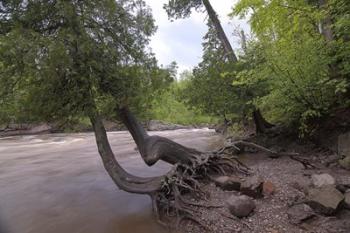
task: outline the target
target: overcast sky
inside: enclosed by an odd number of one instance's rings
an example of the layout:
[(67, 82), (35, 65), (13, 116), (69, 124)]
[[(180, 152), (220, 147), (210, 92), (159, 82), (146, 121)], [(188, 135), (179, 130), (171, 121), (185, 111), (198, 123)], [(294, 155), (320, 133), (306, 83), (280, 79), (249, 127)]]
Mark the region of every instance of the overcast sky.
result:
[[(168, 18), (163, 6), (168, 0), (145, 0), (148, 5), (152, 8), (154, 18), (155, 18), (158, 29), (156, 33), (152, 38), (150, 45), (160, 64), (167, 65), (174, 61), (176, 61), (179, 67), (179, 73), (186, 69), (190, 69), (194, 66), (198, 64), (202, 55), (202, 38), (207, 31), (206, 20), (207, 15), (206, 12), (201, 13), (193, 12), (189, 18), (176, 20), (171, 22)], [(232, 20), (227, 16), (231, 11), (233, 6), (237, 0), (212, 0), (211, 4), (218, 14), (225, 31), (231, 41), (234, 48), (239, 47), (238, 38), (232, 36), (234, 29), (238, 26), (247, 31), (249, 30), (247, 24), (243, 21), (236, 18)]]

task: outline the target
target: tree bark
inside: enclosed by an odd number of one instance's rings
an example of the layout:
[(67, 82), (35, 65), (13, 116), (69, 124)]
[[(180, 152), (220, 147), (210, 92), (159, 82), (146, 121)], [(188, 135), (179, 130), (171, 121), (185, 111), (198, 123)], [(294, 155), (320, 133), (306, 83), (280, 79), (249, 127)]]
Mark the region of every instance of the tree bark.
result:
[(118, 109), (118, 114), (122, 122), (127, 128), (131, 134), (134, 140), (145, 163), (150, 166), (154, 164), (159, 160), (161, 160), (171, 164), (181, 163), (184, 164), (189, 164), (195, 159), (203, 153), (194, 149), (185, 147), (175, 142), (163, 137), (157, 136), (149, 136), (126, 106)]
[(174, 165), (171, 171), (163, 176), (146, 178), (138, 177), (131, 174), (124, 170), (117, 161), (110, 146), (104, 126), (100, 117), (96, 111), (89, 115), (93, 128), (99, 153), (102, 159), (105, 168), (112, 179), (119, 188), (130, 193), (147, 194), (151, 196), (153, 209), (158, 221), (163, 224), (162, 215), (170, 217), (176, 217), (178, 223), (185, 218), (200, 223), (196, 217), (196, 213), (192, 208), (197, 205), (203, 205), (189, 200), (185, 196), (191, 196), (197, 200), (205, 200), (206, 195), (201, 188), (200, 181), (209, 180), (211, 176), (231, 174), (237, 172), (245, 174), (249, 174), (249, 168), (242, 164), (238, 159), (227, 152), (227, 148), (211, 152), (201, 152), (181, 145), (168, 139), (157, 136), (149, 136), (126, 106), (117, 109), (121, 120), (128, 129), (138, 147), (143, 160), (150, 166), (159, 160), (162, 160)]
[(223, 29), (217, 14), (210, 3), (210, 1), (208, 0), (203, 0), (203, 3), (209, 16), (209, 17), (213, 24), (216, 30), (218, 37), (220, 40), (223, 46), (228, 58), (233, 62), (237, 62), (238, 60), (228, 39)]
[[(332, 28), (332, 22), (331, 18), (329, 14), (327, 14), (325, 18), (322, 20), (321, 25), (322, 33), (327, 42), (330, 42), (334, 40), (334, 34)], [(319, 0), (319, 4), (320, 8), (322, 8), (326, 10), (328, 6), (328, 1), (326, 0)]]
[(244, 53), (247, 54), (247, 42), (245, 33), (242, 29), (240, 32), (242, 46), (241, 46)]
[(263, 117), (259, 109), (257, 109), (253, 111), (253, 118), (256, 128), (256, 132), (257, 134), (266, 133), (268, 129), (269, 129), (275, 126), (274, 125), (266, 121)]
[[(325, 17), (321, 22), (321, 32), (326, 41), (326, 42), (330, 43), (335, 40), (335, 35), (332, 29), (332, 22), (331, 15), (327, 12)], [(330, 77), (333, 78), (337, 78), (340, 76), (339, 72), (339, 68), (337, 64), (336, 63), (332, 63), (330, 64), (329, 65), (329, 69)], [(324, 10), (327, 11), (328, 5), (328, 0), (319, 0), (319, 7)]]
[(102, 159), (104, 167), (114, 182), (119, 188), (123, 190), (131, 193), (144, 194), (152, 194), (156, 192), (161, 189), (161, 187), (163, 176), (146, 178), (134, 176), (130, 174), (121, 167), (119, 163), (118, 163), (110, 146), (104, 126), (100, 117), (97, 113), (94, 113), (89, 116), (95, 135), (97, 145), (99, 153)]
[[(203, 3), (205, 7), (211, 21), (212, 21), (217, 33), (218, 37), (220, 40), (230, 61), (234, 63), (238, 61), (237, 57), (234, 52), (232, 47), (223, 29), (219, 19), (209, 0), (203, 0)], [(273, 125), (269, 123), (265, 120), (261, 114), (260, 110), (257, 110), (253, 112), (253, 118), (256, 125), (256, 131), (260, 133), (265, 133), (267, 128), (271, 128)], [(243, 43), (246, 50), (246, 39), (244, 33), (242, 35), (244, 39)]]

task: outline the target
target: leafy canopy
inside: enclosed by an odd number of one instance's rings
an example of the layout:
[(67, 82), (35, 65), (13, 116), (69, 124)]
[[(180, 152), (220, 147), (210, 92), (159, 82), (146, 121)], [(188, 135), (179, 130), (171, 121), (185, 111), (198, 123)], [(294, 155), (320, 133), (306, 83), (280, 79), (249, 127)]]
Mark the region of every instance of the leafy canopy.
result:
[(43, 1), (10, 0), (0, 2), (0, 65), (1, 69), (0, 78), (0, 84), (1, 106), (7, 106), (6, 98), (20, 106), (21, 115), (27, 110), (35, 117), (47, 120), (69, 118), (88, 113), (96, 104), (101, 107), (99, 103), (110, 103), (111, 110), (118, 104), (136, 106), (139, 111), (147, 107), (147, 102), (155, 96), (156, 90), (172, 81), (171, 73), (157, 67), (156, 60), (147, 50), (149, 39), (156, 29), (150, 10), (142, 0), (101, 0), (97, 1), (91, 0), (84, 1), (76, 0), (71, 1), (57, 0)]

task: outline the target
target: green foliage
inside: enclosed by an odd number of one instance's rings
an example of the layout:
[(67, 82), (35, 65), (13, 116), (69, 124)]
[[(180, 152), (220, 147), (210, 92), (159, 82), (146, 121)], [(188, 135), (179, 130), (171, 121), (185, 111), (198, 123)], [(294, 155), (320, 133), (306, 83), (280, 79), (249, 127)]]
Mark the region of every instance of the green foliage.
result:
[(169, 0), (167, 4), (164, 5), (164, 9), (165, 9), (169, 17), (170, 18), (174, 18), (176, 19), (189, 17), (193, 9), (198, 10), (202, 7), (202, 0)]
[[(110, 116), (117, 105), (129, 105), (140, 112), (147, 108), (153, 97), (157, 95), (157, 91), (171, 82), (171, 74), (166, 70), (158, 68), (155, 59), (145, 50), (150, 37), (156, 29), (150, 10), (142, 0), (126, 1), (122, 0), (82, 1), (18, 1), (13, 0), (1, 2), (0, 27), (0, 62), (1, 66), (0, 81), (0, 91), (3, 120), (17, 118), (26, 115), (24, 111), (29, 110), (34, 119), (47, 121), (54, 120), (71, 119), (89, 114), (96, 106)], [(7, 99), (13, 104), (8, 104)], [(107, 108), (106, 103), (111, 104)]]
[[(206, 122), (211, 122), (213, 118), (241, 120), (246, 118), (253, 109), (260, 108), (267, 119), (299, 128), (302, 135), (313, 133), (317, 120), (327, 116), (336, 108), (349, 107), (350, 71), (350, 4), (348, 0), (329, 0), (321, 6), (318, 0), (241, 0), (234, 6), (232, 14), (248, 18), (253, 32), (252, 39), (248, 41), (238, 62), (230, 62), (210, 20), (203, 45), (203, 59), (191, 73), (186, 73), (179, 82), (174, 82), (176, 74), (176, 63), (166, 67), (158, 67), (156, 59), (147, 50), (149, 39), (156, 29), (150, 10), (142, 0), (62, 1), (28, 1), (8, 0), (0, 3), (0, 122), (30, 121), (80, 121), (96, 108), (108, 119), (116, 119), (115, 106), (127, 105), (143, 119), (155, 118), (182, 124)], [(200, 10), (203, 6), (203, 0), (169, 0), (164, 7), (171, 19), (189, 17), (192, 10)]]
[(219, 40), (216, 35), (216, 32), (212, 24), (209, 22), (209, 30), (207, 34), (204, 38), (203, 48), (204, 48), (203, 60), (193, 71), (193, 75), (189, 75), (186, 77), (188, 84), (184, 89), (182, 94), (184, 101), (187, 105), (198, 109), (205, 114), (221, 118), (221, 119), (238, 118), (245, 114), (247, 107), (243, 102), (245, 101), (244, 97), (246, 90), (243, 88), (236, 88), (231, 84), (235, 78), (235, 70), (239, 67), (237, 66), (225, 61), (227, 61), (226, 54)]
[(190, 109), (182, 102), (182, 97), (181, 95), (186, 87), (188, 80), (182, 80), (184, 81), (175, 82), (171, 84), (167, 91), (164, 92), (153, 100), (150, 112), (148, 116), (149, 119), (153, 119), (162, 120), (166, 122), (175, 123), (186, 125), (206, 123), (216, 123), (216, 119), (212, 117), (203, 114), (198, 110), (194, 108)]
[[(274, 0), (270, 1), (242, 0), (235, 6), (233, 15), (245, 16), (250, 15), (249, 21), (256, 38), (250, 42), (247, 54), (240, 59), (244, 63), (246, 68), (238, 73), (238, 79), (234, 81), (234, 85), (248, 87), (254, 95), (253, 103), (262, 109), (266, 116), (276, 122), (280, 122), (294, 126), (298, 126), (302, 135), (312, 133), (315, 120), (328, 115), (335, 108), (345, 106), (344, 98), (348, 88), (348, 74), (346, 70), (348, 60), (344, 57), (350, 55), (343, 37), (338, 34), (333, 41), (327, 41), (320, 32), (319, 25), (330, 14), (330, 10), (334, 8), (335, 1), (325, 8), (311, 2), (303, 1), (290, 1)], [(339, 22), (346, 17), (346, 13), (342, 11)], [(336, 74), (335, 69), (340, 70), (341, 75)], [(337, 27), (338, 21), (332, 26)]]
[[(261, 109), (265, 117), (274, 122), (286, 124), (296, 129), (300, 129), (301, 135), (311, 134), (317, 125), (317, 120), (330, 114), (334, 109), (349, 106), (349, 64), (350, 58), (349, 39), (349, 10), (350, 4), (345, 0), (338, 1), (331, 0), (325, 5), (319, 5), (319, 1), (289, 0), (273, 0), (269, 1), (255, 0), (241, 0), (234, 6), (232, 16), (248, 17), (254, 37), (249, 41), (237, 64), (228, 63), (224, 56), (222, 46), (209, 22), (209, 30), (204, 40), (203, 48), (204, 50), (203, 61), (194, 69), (193, 74), (189, 79), (189, 83), (183, 94), (185, 101), (189, 106), (193, 106), (208, 114), (240, 120), (245, 118), (255, 108)], [(331, 41), (323, 33), (327, 26), (334, 35)], [(331, 18), (332, 25), (327, 25), (327, 20)]]

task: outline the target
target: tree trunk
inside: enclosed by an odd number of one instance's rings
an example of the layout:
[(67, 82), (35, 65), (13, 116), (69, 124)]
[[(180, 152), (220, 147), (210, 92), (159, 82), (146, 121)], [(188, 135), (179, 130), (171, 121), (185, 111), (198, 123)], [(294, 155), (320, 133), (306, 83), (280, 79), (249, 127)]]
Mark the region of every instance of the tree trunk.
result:
[(257, 134), (266, 133), (268, 129), (269, 129), (275, 126), (274, 125), (266, 121), (263, 117), (259, 109), (257, 109), (253, 111), (253, 118), (256, 128), (256, 132)]
[[(331, 18), (329, 14), (328, 13), (324, 19), (323, 19), (321, 23), (321, 27), (322, 33), (327, 42), (330, 42), (334, 40), (334, 34), (332, 30), (332, 22)], [(326, 0), (319, 0), (319, 7), (325, 10), (327, 9), (328, 1)]]
[(118, 109), (119, 116), (122, 122), (127, 128), (131, 134), (136, 144), (143, 159), (147, 165), (151, 166), (157, 162), (158, 160), (162, 160), (168, 163), (173, 164), (179, 163), (186, 164), (190, 164), (192, 160), (198, 156), (203, 153), (194, 149), (185, 147), (175, 142), (163, 137), (157, 136), (149, 136), (126, 106)]
[[(203, 0), (203, 3), (205, 7), (211, 21), (212, 21), (217, 33), (218, 37), (220, 40), (222, 44), (227, 55), (231, 62), (237, 62), (238, 60), (228, 39), (223, 29), (219, 19), (209, 0)], [(261, 114), (262, 113), (258, 110), (253, 112), (253, 118), (256, 125), (257, 133), (258, 131), (261, 133), (265, 132), (267, 128), (271, 128), (271, 124), (266, 121)], [(242, 34), (244, 39), (244, 45), (246, 48), (246, 39), (244, 34)]]
[[(332, 29), (332, 22), (331, 15), (327, 12), (326, 15), (326, 16), (321, 22), (321, 32), (326, 41), (326, 42), (330, 43), (335, 40), (335, 35)], [(340, 76), (339, 72), (339, 68), (336, 63), (333, 63), (329, 64), (329, 69), (330, 77), (333, 78), (337, 78)], [(328, 6), (328, 0), (319, 0), (319, 7), (324, 10), (327, 11), (327, 10)]]
[(175, 216), (179, 224), (183, 218), (195, 220), (198, 224), (200, 220), (196, 219), (196, 212), (191, 209), (191, 207), (202, 204), (194, 203), (186, 197), (190, 195), (198, 200), (205, 200), (206, 195), (201, 189), (200, 181), (206, 180), (210, 180), (212, 175), (225, 175), (237, 172), (245, 174), (249, 174), (249, 168), (247, 167), (226, 151), (236, 147), (225, 148), (212, 152), (201, 152), (194, 149), (188, 148), (170, 140), (159, 136), (149, 136), (128, 109), (127, 107), (118, 108), (119, 117), (128, 129), (138, 147), (142, 158), (150, 166), (160, 160), (173, 164), (173, 169), (163, 176), (147, 178), (138, 177), (131, 174), (124, 170), (117, 161), (110, 146), (104, 126), (100, 117), (96, 112), (89, 115), (93, 128), (99, 153), (102, 159), (105, 168), (112, 179), (119, 188), (130, 193), (147, 194), (151, 196), (153, 209), (158, 221), (164, 223), (161, 219), (163, 215), (173, 218)]
[(95, 113), (89, 115), (95, 135), (97, 145), (99, 153), (102, 159), (104, 167), (112, 179), (119, 188), (123, 190), (131, 193), (146, 194), (152, 194), (160, 190), (163, 177), (161, 176), (159, 177), (145, 178), (133, 176), (123, 169), (117, 161), (111, 148), (107, 136), (106, 131), (104, 127), (101, 118)]
[(247, 42), (245, 33), (242, 29), (240, 32), (241, 41), (242, 45), (243, 46), (241, 46), (244, 53), (247, 54)]
[(220, 40), (223, 46), (228, 58), (233, 62), (237, 62), (238, 60), (228, 39), (223, 29), (217, 14), (210, 3), (210, 1), (208, 0), (203, 0), (203, 3), (209, 16), (209, 17), (213, 24), (216, 30), (218, 37)]

